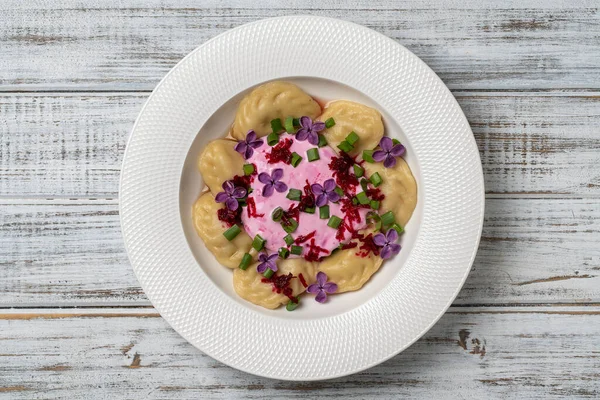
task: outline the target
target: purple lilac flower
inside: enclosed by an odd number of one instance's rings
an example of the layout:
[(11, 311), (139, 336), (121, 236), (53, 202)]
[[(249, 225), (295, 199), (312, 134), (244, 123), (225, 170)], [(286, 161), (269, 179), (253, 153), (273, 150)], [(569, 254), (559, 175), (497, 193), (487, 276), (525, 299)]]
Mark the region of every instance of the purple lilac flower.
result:
[(327, 275), (323, 272), (318, 272), (317, 277), (317, 282), (312, 284), (307, 287), (307, 292), (312, 294), (316, 294), (315, 300), (318, 302), (323, 303), (327, 300), (327, 294), (335, 293), (338, 289), (338, 285), (332, 282), (327, 282)]
[(225, 192), (219, 192), (215, 198), (216, 202), (220, 203), (224, 202), (228, 209), (233, 211), (237, 210), (239, 205), (237, 200), (245, 197), (247, 193), (246, 189), (242, 187), (235, 187), (233, 181), (229, 180), (223, 183), (222, 186)]
[(283, 176), (283, 169), (278, 168), (273, 170), (271, 176), (267, 172), (263, 172), (258, 175), (258, 179), (261, 183), (265, 184), (262, 191), (262, 195), (265, 197), (270, 197), (276, 189), (279, 193), (286, 191), (288, 187), (285, 183), (280, 181)]
[(268, 255), (265, 253), (260, 253), (258, 257), (260, 263), (257, 267), (257, 272), (263, 274), (267, 269), (271, 269), (275, 273), (278, 269), (276, 264), (276, 260), (279, 254), (275, 253)]
[(245, 159), (249, 159), (253, 155), (254, 149), (258, 148), (263, 145), (264, 141), (261, 139), (256, 139), (257, 136), (254, 130), (250, 130), (247, 134), (245, 140), (239, 141), (234, 148), (237, 152), (243, 155)]
[(394, 255), (398, 254), (401, 248), (400, 244), (395, 243), (398, 239), (399, 236), (396, 230), (391, 227), (384, 236), (383, 232), (378, 234), (373, 237), (373, 241), (378, 247), (382, 248), (380, 254), (383, 259), (388, 259)]
[(396, 162), (396, 157), (402, 156), (405, 151), (405, 147), (399, 143), (394, 146), (392, 139), (388, 137), (383, 137), (380, 141), (379, 147), (380, 145), (381, 150), (377, 150), (373, 152), (372, 156), (375, 161), (379, 162), (384, 161), (384, 167), (389, 168), (395, 166)]
[(318, 145), (319, 139), (317, 133), (325, 129), (325, 123), (321, 122), (313, 122), (308, 116), (304, 116), (300, 118), (300, 122), (301, 128), (297, 131), (296, 135), (296, 139), (300, 141), (308, 140), (312, 145)]
[(314, 194), (317, 195), (316, 204), (319, 208), (325, 205), (329, 202), (327, 201), (336, 202), (340, 200), (340, 196), (335, 190), (337, 186), (334, 179), (329, 179), (324, 182), (323, 186), (317, 183), (311, 185), (311, 189)]

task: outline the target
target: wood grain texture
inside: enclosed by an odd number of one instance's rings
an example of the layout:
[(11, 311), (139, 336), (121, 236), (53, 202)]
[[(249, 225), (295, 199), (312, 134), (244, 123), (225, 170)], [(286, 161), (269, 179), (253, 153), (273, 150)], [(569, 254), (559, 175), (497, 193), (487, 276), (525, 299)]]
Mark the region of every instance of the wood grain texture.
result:
[[(74, 94), (0, 94), (0, 114), (7, 118), (0, 120), (0, 197), (42, 196), (47, 197), (117, 197), (119, 174), (127, 137), (148, 93)], [(480, 150), (488, 194), (523, 194), (600, 195), (600, 170), (597, 166), (600, 146), (600, 95), (592, 93), (581, 94), (465, 93), (455, 93), (472, 127)]]
[(534, 310), (499, 308), (493, 314), (483, 310), (451, 309), (424, 337), (403, 353), (380, 365), (353, 376), (320, 382), (285, 382), (256, 377), (225, 366), (197, 350), (178, 335), (150, 308), (145, 316), (139, 316), (139, 310), (115, 310), (88, 310), (88, 314), (72, 316), (62, 310), (30, 310), (37, 318), (0, 318), (0, 398), (20, 399), (45, 398), (96, 399), (107, 398), (184, 399), (209, 398), (222, 399), (245, 398), (259, 399), (322, 398), (340, 397), (354, 399), (401, 397), (447, 399), (519, 398), (536, 399), (559, 398), (597, 398), (600, 394), (600, 367), (597, 339), (600, 334), (600, 310), (596, 307), (556, 307)]
[(344, 19), (368, 26), (398, 41), (428, 63), (451, 88), (470, 89), (597, 88), (600, 80), (599, 24), (598, 3), (591, 0), (568, 3), (560, 0), (539, 0), (498, 2), (475, 0), (454, 1), (411, 0), (398, 3), (382, 0), (362, 0), (346, 2), (332, 0), (288, 1), (212, 0), (208, 1), (138, 0), (125, 2), (72, 0), (55, 0), (32, 3), (19, 0), (3, 1), (3, 23), (0, 29), (0, 72), (1, 90), (150, 90), (169, 69), (194, 48), (220, 33), (242, 24), (264, 18), (290, 14), (312, 14)]
[[(138, 284), (127, 259), (120, 232), (117, 201), (59, 200), (30, 200), (15, 204), (10, 200), (0, 201), (0, 222), (3, 227), (0, 231), (0, 253), (2, 257), (2, 273), (0, 277), (0, 305), (12, 306), (59, 304), (68, 305), (101, 304), (149, 304)], [(600, 209), (597, 205), (597, 199), (487, 199), (485, 222), (480, 248), (472, 271), (455, 304), (498, 304), (600, 302), (600, 248), (597, 243), (600, 232)]]

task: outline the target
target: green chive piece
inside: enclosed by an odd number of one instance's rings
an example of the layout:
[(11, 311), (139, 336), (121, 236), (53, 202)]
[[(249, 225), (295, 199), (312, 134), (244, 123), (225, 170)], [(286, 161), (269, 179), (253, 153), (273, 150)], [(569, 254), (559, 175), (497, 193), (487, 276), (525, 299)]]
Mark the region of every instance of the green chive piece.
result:
[(315, 207), (305, 207), (304, 212), (310, 214), (314, 214), (315, 212)]
[(282, 248), (279, 248), (278, 253), (279, 257), (283, 259), (287, 259), (288, 258), (290, 253), (288, 249), (284, 247), (280, 247)]
[(239, 268), (243, 270), (246, 270), (252, 261), (252, 257), (249, 253), (245, 253), (243, 256), (241, 261), (239, 265)]
[(334, 126), (335, 126), (335, 121), (334, 119), (330, 117), (325, 122), (325, 124), (326, 128), (330, 128)]
[(269, 268), (263, 273), (263, 275), (264, 277), (268, 279), (269, 279), (273, 276), (274, 272), (274, 271)]
[(302, 255), (303, 249), (303, 247), (302, 246), (292, 245), (291, 248), (291, 253), (295, 255)]
[(320, 134), (318, 136), (319, 140), (318, 143), (318, 147), (321, 147), (319, 148), (326, 146), (328, 143), (324, 135)]
[(302, 195), (302, 191), (297, 189), (291, 188), (288, 193), (286, 197), (291, 200), (298, 201), (300, 201)]
[(381, 217), (382, 226), (385, 228), (394, 224), (395, 222), (395, 217), (393, 212), (391, 211), (387, 211), (389, 212), (384, 213)]
[(343, 190), (338, 186), (335, 186), (337, 187), (333, 190), (341, 197), (343, 197), (345, 194)]
[(284, 130), (284, 128), (282, 124), (281, 119), (277, 118), (272, 120), (271, 119), (271, 124), (272, 132), (277, 134)]
[(262, 238), (258, 233), (254, 238), (252, 243), (252, 247), (257, 251), (261, 251), (263, 249), (266, 242), (266, 240)]
[(389, 228), (396, 230), (399, 235), (403, 233), (404, 231), (403, 227), (402, 227), (397, 223), (393, 223), (391, 227)]
[(271, 215), (273, 221), (277, 222), (281, 221), (284, 212), (282, 208), (280, 207), (276, 207), (273, 211)]
[(294, 239), (291, 234), (289, 234), (284, 237), (284, 240), (288, 246), (292, 245), (294, 243)]
[(294, 168), (297, 167), (302, 160), (303, 158), (298, 153), (294, 152), (292, 153), (291, 164)]
[(326, 205), (319, 208), (320, 214), (320, 219), (328, 219), (330, 216), (330, 210), (328, 205)]
[(375, 161), (372, 156), (374, 150), (364, 150), (363, 153), (363, 160), (370, 163), (375, 163)]
[(349, 141), (344, 140), (339, 144), (337, 146), (340, 150), (347, 153), (351, 151), (354, 147), (353, 145), (348, 142)]
[(245, 207), (247, 206), (247, 202), (245, 198), (241, 199), (238, 199), (238, 205), (241, 207)]
[(365, 192), (361, 192), (356, 195), (356, 197), (360, 204), (369, 204), (370, 202), (370, 200)]
[(371, 176), (369, 180), (372, 183), (374, 187), (378, 187), (383, 181), (379, 173), (376, 172), (372, 175)]
[(393, 145), (401, 144), (401, 142), (397, 139), (392, 139)]
[(366, 216), (367, 223), (369, 224), (374, 223), (375, 225), (375, 229), (380, 231), (381, 227), (381, 218), (377, 212), (373, 211), (369, 211)]
[(309, 162), (315, 161), (320, 159), (318, 148), (312, 148), (306, 151)]
[(222, 234), (227, 238), (228, 241), (232, 241), (241, 231), (240, 227), (237, 225), (233, 225)]
[(368, 189), (368, 183), (367, 179), (363, 178), (360, 181), (360, 183), (362, 190), (366, 192)]
[(293, 118), (293, 125), (296, 127), (300, 126), (300, 119), (298, 118)]
[(254, 173), (255, 169), (253, 164), (244, 164), (243, 167), (244, 174), (247, 176), (251, 175)]
[(336, 229), (339, 227), (342, 221), (342, 219), (334, 215), (332, 216), (331, 216), (327, 224), (330, 227)]
[(297, 298), (295, 298), (296, 302), (289, 300), (286, 306), (286, 310), (289, 311), (294, 311), (299, 305), (299, 299)]
[(290, 116), (286, 118), (284, 125), (286, 132), (290, 133), (291, 134), (295, 133), (294, 125), (293, 122), (294, 118)]
[(290, 219), (288, 224), (282, 224), (283, 229), (288, 233), (292, 233), (295, 232), (298, 226), (298, 222), (296, 220), (292, 219)]
[(275, 146), (279, 141), (279, 135), (276, 133), (271, 132), (267, 137), (267, 142), (269, 146)]
[(346, 141), (351, 145), (353, 146), (359, 140), (359, 136), (353, 131), (351, 131), (351, 133), (346, 137)]
[(359, 165), (358, 164), (354, 164), (353, 166), (354, 172), (357, 177), (362, 177), (364, 174), (364, 168), (363, 168)]
[(380, 201), (375, 200), (371, 200), (370, 203), (371, 208), (375, 210), (378, 210), (380, 207)]
[(352, 204), (354, 205), (358, 205), (359, 203), (357, 198), (355, 197), (353, 197), (352, 200)]

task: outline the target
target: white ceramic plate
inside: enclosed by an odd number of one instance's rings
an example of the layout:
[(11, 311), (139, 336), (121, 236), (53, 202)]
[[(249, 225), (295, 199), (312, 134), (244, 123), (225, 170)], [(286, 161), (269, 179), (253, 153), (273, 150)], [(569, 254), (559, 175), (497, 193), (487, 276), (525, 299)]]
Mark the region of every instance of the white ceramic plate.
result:
[[(154, 90), (136, 121), (126, 152), (121, 179), (120, 204), (122, 227), (129, 258), (145, 293), (168, 323), (194, 346), (223, 363), (257, 375), (288, 380), (311, 380), (332, 378), (364, 370), (394, 356), (420, 338), (448, 308), (464, 283), (476, 254), (482, 226), (484, 206), (483, 176), (478, 150), (466, 118), (446, 86), (421, 60), (391, 39), (361, 26), (328, 18), (297, 16), (264, 20), (233, 29), (200, 46), (177, 65)], [(232, 289), (232, 271), (218, 264), (194, 232), (191, 222), (191, 206), (201, 191), (202, 181), (194, 163), (201, 148), (209, 141), (223, 135), (233, 119), (236, 103), (250, 88), (275, 78), (294, 81), (310, 94), (321, 99), (353, 99), (375, 107), (384, 115), (387, 135), (400, 139), (407, 147), (406, 158), (418, 182), (418, 205), (402, 239), (403, 251), (387, 262), (360, 291), (332, 296), (326, 305), (306, 301), (295, 312), (265, 310), (239, 299)]]

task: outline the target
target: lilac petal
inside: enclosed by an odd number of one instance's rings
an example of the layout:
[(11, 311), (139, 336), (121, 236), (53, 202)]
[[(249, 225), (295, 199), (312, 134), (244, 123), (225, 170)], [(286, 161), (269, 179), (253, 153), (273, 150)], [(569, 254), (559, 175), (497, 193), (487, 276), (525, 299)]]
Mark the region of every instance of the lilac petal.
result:
[(397, 157), (402, 156), (405, 152), (405, 147), (401, 144), (397, 144), (390, 150), (390, 154), (393, 156)]
[(242, 142), (238, 142), (234, 148), (234, 150), (241, 154), (244, 154), (246, 150), (247, 146), (247, 145), (245, 142), (241, 141)]
[(380, 256), (384, 259), (389, 259), (393, 254), (392, 255), (392, 250), (390, 246), (386, 245), (381, 251)]
[(316, 183), (311, 185), (311, 190), (315, 195), (319, 195), (323, 193), (323, 188), (320, 184)]
[(386, 234), (386, 238), (388, 242), (393, 243), (397, 241), (399, 236), (397, 231), (394, 229), (390, 228), (387, 232)]
[(317, 282), (322, 289), (323, 285), (327, 282), (327, 275), (323, 272), (318, 272), (316, 277), (317, 281)]
[(385, 168), (391, 168), (395, 166), (396, 164), (396, 158), (390, 155), (388, 155), (385, 159), (383, 164)]
[(257, 140), (250, 142), (247, 144), (254, 149), (256, 149), (263, 145), (264, 143), (265, 142), (261, 139)]
[(381, 150), (377, 150), (373, 152), (372, 157), (376, 162), (380, 162), (384, 160), (387, 156), (387, 153)]
[(278, 181), (279, 182), (275, 182), (274, 186), (276, 191), (281, 193), (286, 191), (288, 188), (286, 184), (284, 182)]
[(308, 142), (313, 145), (318, 145), (319, 140), (317, 132), (311, 131), (308, 136)]
[(262, 183), (264, 184), (268, 184), (272, 183), (272, 179), (270, 175), (269, 174), (265, 172), (261, 172), (258, 176), (258, 180)]
[(314, 132), (319, 132), (325, 129), (325, 123), (323, 122), (313, 122), (311, 130)]
[(337, 192), (333, 191), (328, 193), (327, 194), (328, 200), (334, 203), (339, 201), (340, 200), (340, 196)]
[(245, 151), (244, 153), (244, 157), (246, 160), (252, 157), (252, 156), (254, 152), (253, 148), (249, 146), (247, 146)]
[(311, 128), (313, 124), (312, 125), (312, 120), (307, 116), (302, 116), (300, 119), (300, 125), (304, 128)]
[(324, 303), (327, 299), (327, 295), (324, 290), (320, 290), (317, 295), (316, 294), (315, 300), (320, 303)]
[(230, 194), (232, 193), (235, 187), (234, 183), (231, 181), (225, 181), (224, 183), (223, 181), (222, 187), (225, 192), (225, 193)]
[(319, 195), (318, 196), (315, 203), (317, 207), (322, 207), (326, 205), (328, 201), (328, 198), (326, 194), (323, 193)]
[(392, 149), (393, 145), (393, 143), (392, 139), (386, 136), (381, 138), (379, 145), (383, 151), (388, 152)]
[(306, 140), (309, 135), (309, 130), (305, 128), (302, 128), (298, 130), (296, 134), (296, 139), (300, 141), (302, 141)]
[(261, 274), (265, 272), (267, 268), (267, 264), (265, 261), (257, 266), (257, 272), (261, 273)]
[(268, 265), (270, 269), (274, 272), (277, 272), (278, 271), (278, 267), (277, 267), (276, 263), (272, 262), (269, 262)]
[(269, 183), (270, 184), (266, 184), (263, 188), (262, 195), (265, 197), (269, 197), (273, 194), (274, 190), (274, 185)]
[(260, 253), (258, 257), (259, 261), (263, 262), (263, 263), (268, 261), (268, 257), (267, 254), (263, 253)]
[(382, 233), (378, 233), (373, 237), (373, 241), (377, 246), (381, 247), (385, 246), (387, 242), (386, 238)]
[(338, 285), (332, 282), (328, 282), (324, 285), (323, 286), (323, 290), (327, 293), (333, 293), (337, 291), (338, 289)]
[(256, 136), (257, 136), (254, 130), (249, 130), (247, 133), (246, 137), (245, 142), (248, 143), (252, 142), (256, 140)]
[(272, 170), (272, 172), (271, 177), (273, 181), (277, 181), (281, 179), (283, 176), (283, 169), (279, 168)]
[(399, 244), (395, 243), (391, 243), (389, 246), (389, 247), (391, 250), (393, 255), (400, 253), (401, 247)]
[(313, 294), (317, 293), (321, 290), (318, 284), (314, 283), (310, 285), (309, 285), (306, 290), (309, 293)]
[(226, 205), (229, 210), (234, 211), (238, 209), (238, 202), (235, 198), (229, 197), (225, 202)]
[(334, 179), (329, 179), (324, 182), (323, 187), (326, 192), (329, 192), (334, 191), (337, 185)]
[(236, 187), (232, 193), (232, 196), (235, 198), (242, 198), (246, 196), (247, 191), (245, 188), (241, 187)]
[(220, 192), (216, 195), (215, 200), (218, 203), (222, 203), (226, 201), (226, 200), (231, 197), (226, 193), (224, 192)]
[(277, 259), (278, 255), (277, 253), (274, 253), (270, 255), (267, 258), (267, 260), (270, 262), (272, 262), (272, 261)]

